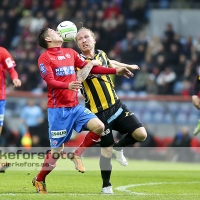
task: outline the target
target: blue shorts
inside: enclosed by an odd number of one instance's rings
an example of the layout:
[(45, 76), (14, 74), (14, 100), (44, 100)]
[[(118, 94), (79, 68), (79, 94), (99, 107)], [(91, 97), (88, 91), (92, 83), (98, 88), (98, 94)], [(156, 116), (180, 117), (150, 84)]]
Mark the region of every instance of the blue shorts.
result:
[(5, 109), (6, 101), (4, 100), (0, 100), (0, 126), (3, 126), (4, 117)]
[(60, 146), (65, 142), (69, 141), (71, 137), (73, 129), (77, 132), (79, 133), (82, 129), (87, 127), (87, 122), (91, 119), (96, 118), (98, 117), (94, 114), (88, 109), (79, 104), (75, 107), (67, 108), (68, 107), (56, 108), (48, 108), (48, 112), (49, 132), (49, 136), (51, 148), (57, 148)]

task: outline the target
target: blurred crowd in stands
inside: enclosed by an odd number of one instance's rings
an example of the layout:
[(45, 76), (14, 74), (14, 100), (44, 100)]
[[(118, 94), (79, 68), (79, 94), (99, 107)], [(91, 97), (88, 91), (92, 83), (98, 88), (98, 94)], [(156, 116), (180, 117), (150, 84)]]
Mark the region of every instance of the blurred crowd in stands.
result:
[[(183, 8), (198, 8), (198, 0), (192, 0), (188, 2), (187, 0), (0, 0), (0, 45), (8, 49), (17, 63), (16, 69), (22, 82), (22, 86), (16, 90), (33, 92), (39, 94), (46, 91), (46, 84), (41, 78), (38, 70), (37, 61), (39, 56), (43, 50), (38, 46), (37, 41), (38, 31), (43, 27), (48, 27), (55, 29), (60, 22), (68, 20), (74, 22), (78, 28), (84, 26), (92, 30), (95, 34), (97, 43), (96, 47), (105, 51), (110, 59), (114, 59), (129, 64), (136, 64), (140, 66), (140, 71), (136, 72), (134, 79), (127, 79), (119, 77), (114, 77), (115, 86), (118, 93), (133, 95), (162, 94), (187, 95), (191, 95), (193, 82), (200, 64), (200, 38), (183, 37), (174, 31), (172, 24), (168, 22), (161, 38), (149, 35), (145, 32), (145, 28), (148, 24), (150, 19), (150, 12), (151, 8), (167, 9), (176, 5), (177, 9), (180, 2)], [(23, 146), (22, 141), (23, 137), (30, 133), (31, 141), (31, 145), (28, 140), (24, 142), (34, 147), (44, 146), (49, 147), (47, 131), (48, 127), (46, 112), (46, 102), (42, 102), (38, 105), (33, 100), (29, 100), (22, 110), (20, 110), (20, 121), (18, 129), (16, 132), (10, 129), (6, 120), (5, 120), (1, 137), (0, 146)], [(134, 147), (193, 147), (200, 146), (200, 142), (190, 137), (190, 134), (187, 128), (179, 131), (173, 138), (158, 138), (155, 134), (151, 134), (148, 130), (148, 137), (146, 141), (142, 143), (137, 143)], [(62, 44), (65, 47), (71, 47), (79, 52), (75, 42)], [(13, 85), (8, 77), (8, 91), (13, 91)]]
[[(8, 49), (14, 58), (17, 64), (16, 68), (22, 81), (22, 86), (18, 90), (35, 92), (36, 93), (41, 93), (46, 91), (46, 86), (45, 82), (41, 80), (37, 65), (37, 60), (40, 54), (43, 50), (37, 45), (37, 33), (43, 26), (55, 29), (60, 22), (68, 20), (74, 22), (79, 29), (82, 25), (94, 31), (96, 37), (97, 43), (96, 47), (105, 51), (110, 59), (114, 59), (129, 64), (138, 64), (141, 70), (135, 73), (135, 78), (131, 79), (127, 79), (119, 77), (115, 77), (116, 90), (124, 93), (127, 91), (137, 95), (156, 94), (167, 94), (190, 95), (191, 93), (193, 80), (197, 73), (197, 69), (200, 63), (199, 57), (200, 47), (200, 38), (183, 37), (174, 31), (172, 24), (168, 23), (163, 31), (163, 36), (160, 38), (148, 35), (142, 30), (148, 23), (150, 10), (153, 6), (157, 8), (169, 8), (170, 3), (177, 2), (187, 3), (187, 1), (157, 0), (80, 0), (4, 0), (0, 0), (0, 45)], [(78, 51), (75, 42), (64, 43), (63, 47), (71, 47)], [(8, 89), (12, 90), (11, 83)]]

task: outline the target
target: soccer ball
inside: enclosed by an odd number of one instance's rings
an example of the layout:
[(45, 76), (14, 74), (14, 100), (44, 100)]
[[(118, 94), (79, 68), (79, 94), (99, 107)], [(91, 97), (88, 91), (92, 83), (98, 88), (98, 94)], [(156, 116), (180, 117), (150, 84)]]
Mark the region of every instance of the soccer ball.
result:
[(65, 21), (61, 22), (57, 27), (57, 30), (61, 35), (63, 39), (64, 42), (69, 42), (74, 40), (76, 36), (77, 32), (77, 28), (76, 26), (73, 22), (69, 21)]

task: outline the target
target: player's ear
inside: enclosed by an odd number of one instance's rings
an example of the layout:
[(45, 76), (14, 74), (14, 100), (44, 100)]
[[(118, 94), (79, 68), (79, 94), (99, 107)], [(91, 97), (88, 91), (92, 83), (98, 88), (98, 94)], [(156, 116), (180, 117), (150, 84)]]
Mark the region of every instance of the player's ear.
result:
[(51, 42), (51, 38), (49, 37), (45, 37), (45, 40), (49, 42), (50, 40)]

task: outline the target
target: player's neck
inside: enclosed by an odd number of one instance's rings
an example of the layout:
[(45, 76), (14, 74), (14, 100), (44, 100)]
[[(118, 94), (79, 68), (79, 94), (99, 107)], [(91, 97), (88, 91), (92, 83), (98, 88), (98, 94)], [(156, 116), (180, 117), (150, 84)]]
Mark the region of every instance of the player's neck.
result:
[(94, 51), (84, 51), (86, 52), (82, 52), (82, 53), (85, 57), (93, 59), (95, 54)]
[(48, 48), (61, 47), (62, 46), (62, 42), (53, 42), (48, 44)]

